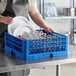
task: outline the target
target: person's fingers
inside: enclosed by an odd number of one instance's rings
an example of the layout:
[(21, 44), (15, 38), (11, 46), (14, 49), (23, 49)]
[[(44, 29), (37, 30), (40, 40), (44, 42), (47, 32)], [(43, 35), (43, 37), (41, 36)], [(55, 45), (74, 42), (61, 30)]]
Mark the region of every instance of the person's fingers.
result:
[(50, 29), (49, 32), (54, 32), (53, 29), (49, 28)]
[(8, 20), (8, 24), (11, 24), (13, 21), (13, 19), (9, 19), (11, 20)]
[(9, 17), (6, 17), (5, 24), (11, 24), (13, 22), (13, 18)]
[(12, 17), (6, 17), (2, 16), (2, 19), (1, 17), (0, 22), (7, 24), (8, 24), (12, 23), (13, 19)]
[(50, 33), (54, 32), (51, 28), (47, 27), (45, 29), (46, 32), (50, 32)]

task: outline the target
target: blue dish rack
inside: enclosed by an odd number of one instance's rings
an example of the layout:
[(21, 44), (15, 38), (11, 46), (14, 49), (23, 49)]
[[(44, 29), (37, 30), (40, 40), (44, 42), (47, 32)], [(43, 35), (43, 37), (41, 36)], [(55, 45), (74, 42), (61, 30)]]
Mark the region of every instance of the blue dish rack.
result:
[(42, 31), (45, 33), (47, 34), (45, 35), (54, 35), (54, 34), (59, 36), (60, 37), (52, 38), (45, 38), (41, 39), (29, 40), (23, 40), (15, 37), (7, 33), (5, 33), (5, 53), (11, 56), (12, 56), (12, 55), (22, 59), (29, 60), (42, 58), (49, 57), (63, 56), (68, 55), (68, 49), (69, 41), (68, 43), (69, 39), (68, 41), (68, 36), (63, 35), (59, 33), (54, 32), (52, 33), (45, 32), (44, 30)]

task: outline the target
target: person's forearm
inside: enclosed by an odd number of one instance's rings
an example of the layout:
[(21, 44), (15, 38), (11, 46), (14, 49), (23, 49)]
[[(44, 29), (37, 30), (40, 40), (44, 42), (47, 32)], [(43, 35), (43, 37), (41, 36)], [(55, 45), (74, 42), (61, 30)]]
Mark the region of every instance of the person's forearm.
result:
[(34, 22), (41, 27), (44, 28), (46, 27), (46, 24), (42, 17), (38, 11), (34, 12), (36, 13), (30, 12), (29, 13)]
[(45, 22), (39, 12), (37, 8), (33, 6), (31, 6), (29, 12), (30, 15), (34, 22), (41, 27), (44, 28), (45, 31), (49, 32), (53, 32), (53, 30), (47, 26)]
[(0, 15), (0, 22), (7, 24), (10, 24), (13, 20), (13, 18), (9, 17), (5, 17)]

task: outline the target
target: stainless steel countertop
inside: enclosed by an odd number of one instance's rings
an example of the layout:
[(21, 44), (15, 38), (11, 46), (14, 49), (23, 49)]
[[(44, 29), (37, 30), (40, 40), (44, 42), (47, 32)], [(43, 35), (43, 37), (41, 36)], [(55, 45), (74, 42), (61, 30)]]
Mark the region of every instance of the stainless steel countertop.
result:
[(13, 71), (17, 70), (21, 70), (34, 68), (38, 68), (45, 67), (53, 65), (58, 65), (62, 64), (75, 63), (76, 61), (76, 46), (74, 45), (70, 45), (69, 48), (69, 55), (67, 56), (59, 57), (47, 58), (43, 59), (33, 60), (27, 61), (15, 58), (11, 57), (9, 57), (3, 53), (1, 51), (0, 54), (0, 73)]

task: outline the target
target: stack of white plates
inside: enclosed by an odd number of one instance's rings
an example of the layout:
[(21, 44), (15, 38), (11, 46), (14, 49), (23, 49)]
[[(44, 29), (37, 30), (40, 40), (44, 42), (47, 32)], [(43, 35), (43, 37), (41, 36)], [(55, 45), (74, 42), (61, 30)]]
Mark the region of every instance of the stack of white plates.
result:
[(39, 35), (40, 34), (35, 31), (34, 30), (29, 23), (27, 19), (21, 16), (17, 16), (19, 17), (15, 17), (13, 23), (9, 25), (8, 26), (8, 33), (13, 35), (14, 36), (18, 38), (20, 37), (20, 38), (29, 40), (36, 39), (38, 39), (42, 37)]
[(13, 35), (13, 33), (17, 27), (24, 25), (26, 25), (28, 22), (29, 21), (25, 18), (21, 16), (18, 16), (14, 18), (12, 23), (9, 25), (8, 26), (8, 33)]

